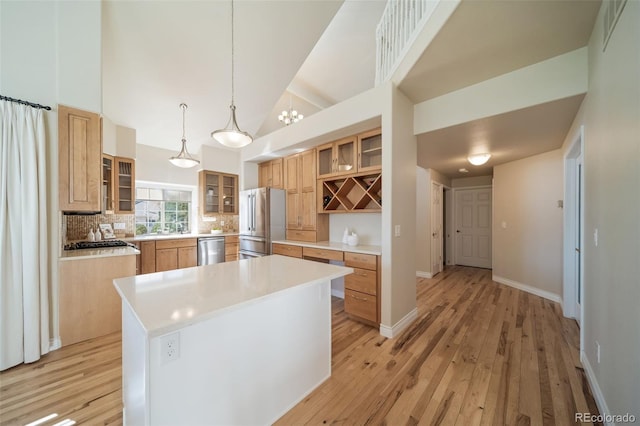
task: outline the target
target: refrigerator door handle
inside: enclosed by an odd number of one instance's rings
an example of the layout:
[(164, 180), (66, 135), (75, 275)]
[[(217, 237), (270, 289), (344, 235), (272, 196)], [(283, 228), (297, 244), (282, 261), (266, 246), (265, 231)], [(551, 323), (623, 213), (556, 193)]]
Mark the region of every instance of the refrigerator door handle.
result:
[(255, 193), (253, 193), (251, 197), (252, 197), (251, 204), (252, 219), (251, 222), (252, 225), (251, 230), (252, 232), (255, 231), (255, 210), (256, 206), (255, 201)]
[(248, 207), (246, 211), (247, 217), (247, 231), (251, 231), (252, 222), (251, 221), (251, 214), (252, 216), (251, 209), (251, 193), (247, 194), (247, 205)]

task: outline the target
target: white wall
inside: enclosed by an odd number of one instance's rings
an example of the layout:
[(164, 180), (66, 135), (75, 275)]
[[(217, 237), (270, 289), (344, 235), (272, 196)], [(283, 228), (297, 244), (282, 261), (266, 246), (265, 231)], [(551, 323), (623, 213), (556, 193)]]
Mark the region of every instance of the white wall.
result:
[(58, 257), (61, 244), (60, 226), (61, 220), (58, 211), (58, 160), (57, 103), (100, 113), (102, 101), (101, 92), (101, 3), (96, 2), (3, 1), (0, 4), (0, 94), (50, 106), (54, 109), (45, 113), (47, 141), (47, 162), (49, 186), (47, 190), (47, 210), (49, 214), (49, 275), (51, 303), (50, 310), (50, 334), (53, 340), (58, 338)]
[(456, 178), (451, 181), (451, 187), (456, 188), (462, 188), (482, 186), (491, 186), (493, 182), (493, 176), (482, 176), (462, 178)]
[(202, 167), (182, 168), (174, 166), (168, 161), (169, 158), (176, 155), (178, 151), (173, 151), (141, 144), (137, 144), (136, 149), (136, 180), (141, 181), (197, 186), (198, 184), (198, 172)]
[[(415, 254), (416, 242), (416, 175), (417, 153), (416, 138), (413, 133), (413, 103), (390, 82), (379, 86), (388, 98), (383, 102), (384, 109), (382, 117), (383, 175), (382, 191), (384, 195), (382, 217), (382, 277), (381, 332), (386, 335), (394, 335), (398, 325), (416, 315), (416, 280), (415, 276), (416, 266)], [(400, 228), (400, 236), (395, 236), (394, 230), (396, 226)]]
[[(583, 304), (584, 364), (593, 379), (592, 386), (602, 412), (606, 414), (631, 414), (640, 419), (640, 311), (637, 305), (640, 298), (640, 144), (640, 51), (637, 44), (640, 39), (640, 1), (628, 1), (609, 41), (606, 51), (602, 51), (602, 18), (605, 2), (601, 9), (589, 43), (589, 91), (565, 141), (564, 150), (568, 149), (579, 127), (584, 124), (585, 221), (584, 228), (584, 291)], [(601, 359), (598, 364), (595, 341), (600, 343)], [(595, 247), (593, 235), (595, 228), (599, 233), (599, 244)]]
[(563, 159), (561, 149), (549, 152), (494, 167), (493, 186), (493, 221), (492, 242), (493, 274), (495, 280), (504, 279), (548, 293), (558, 299), (562, 293), (562, 229), (563, 213), (557, 202), (563, 199)]
[(381, 245), (381, 233), (382, 229), (381, 218), (381, 213), (341, 213), (339, 214), (329, 214), (330, 237), (330, 241), (341, 242), (345, 228), (349, 228), (349, 232), (355, 232), (358, 236), (360, 245)]

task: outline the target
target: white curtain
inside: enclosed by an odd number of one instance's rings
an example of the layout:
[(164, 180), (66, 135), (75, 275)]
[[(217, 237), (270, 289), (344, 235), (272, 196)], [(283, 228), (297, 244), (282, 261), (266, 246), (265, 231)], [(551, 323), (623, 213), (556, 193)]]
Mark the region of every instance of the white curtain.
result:
[(0, 99), (0, 370), (25, 362), (33, 362), (49, 351), (49, 312), (48, 269), (46, 149), (46, 142), (43, 110)]

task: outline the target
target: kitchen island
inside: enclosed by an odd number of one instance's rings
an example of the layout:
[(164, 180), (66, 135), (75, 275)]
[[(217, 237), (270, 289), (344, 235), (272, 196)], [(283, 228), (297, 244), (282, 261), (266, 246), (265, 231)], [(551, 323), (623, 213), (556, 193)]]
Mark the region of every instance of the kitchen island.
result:
[(123, 394), (125, 424), (137, 425), (216, 424), (271, 424), (331, 375), (331, 349), (330, 280), (354, 272), (349, 268), (275, 255), (237, 261), (117, 279), (113, 282), (122, 299)]

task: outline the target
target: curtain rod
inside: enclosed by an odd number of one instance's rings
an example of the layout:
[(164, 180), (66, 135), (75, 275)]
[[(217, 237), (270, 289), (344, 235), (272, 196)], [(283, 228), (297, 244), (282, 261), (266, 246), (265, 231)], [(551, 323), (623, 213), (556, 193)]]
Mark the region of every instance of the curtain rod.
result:
[(16, 99), (9, 97), (1, 95), (0, 96), (0, 100), (4, 100), (21, 104), (31, 106), (31, 107), (43, 109), (48, 111), (52, 110), (50, 106), (44, 106), (39, 104), (33, 103), (27, 101)]

